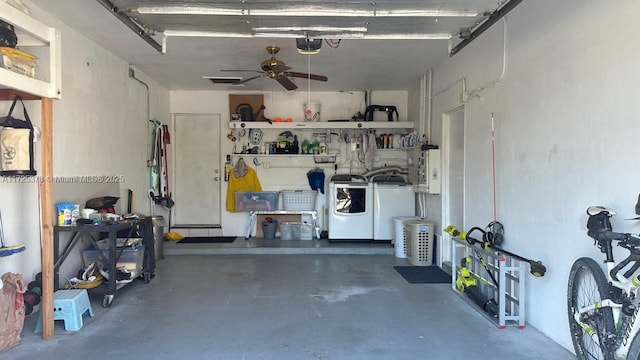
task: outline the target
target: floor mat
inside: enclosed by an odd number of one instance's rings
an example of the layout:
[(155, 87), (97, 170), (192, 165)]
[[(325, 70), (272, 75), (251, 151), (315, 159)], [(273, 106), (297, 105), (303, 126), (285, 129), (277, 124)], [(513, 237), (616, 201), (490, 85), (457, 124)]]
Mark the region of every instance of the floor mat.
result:
[(412, 283), (451, 283), (451, 276), (437, 266), (394, 266), (394, 268), (407, 282)]
[(186, 237), (182, 239), (177, 243), (229, 243), (234, 242), (237, 237)]

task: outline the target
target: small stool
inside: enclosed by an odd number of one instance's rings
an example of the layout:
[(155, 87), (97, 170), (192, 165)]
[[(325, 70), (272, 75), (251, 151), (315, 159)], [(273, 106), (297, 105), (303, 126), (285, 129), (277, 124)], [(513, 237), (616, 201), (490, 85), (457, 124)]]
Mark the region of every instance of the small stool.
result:
[[(77, 331), (81, 329), (83, 325), (82, 315), (87, 314), (91, 317), (94, 316), (86, 289), (72, 289), (68, 290), (57, 290), (54, 294), (54, 299), (53, 303), (54, 307), (54, 320), (64, 320), (65, 330), (68, 331)], [(40, 312), (34, 333), (38, 333), (42, 332), (42, 310)]]

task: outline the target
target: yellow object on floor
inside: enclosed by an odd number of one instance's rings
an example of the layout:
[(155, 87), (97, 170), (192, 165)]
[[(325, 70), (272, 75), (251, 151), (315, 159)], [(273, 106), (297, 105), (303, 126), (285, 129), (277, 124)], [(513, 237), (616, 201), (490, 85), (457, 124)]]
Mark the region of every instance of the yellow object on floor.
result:
[(168, 232), (165, 236), (166, 239), (169, 240), (181, 240), (185, 237), (180, 234), (176, 232)]

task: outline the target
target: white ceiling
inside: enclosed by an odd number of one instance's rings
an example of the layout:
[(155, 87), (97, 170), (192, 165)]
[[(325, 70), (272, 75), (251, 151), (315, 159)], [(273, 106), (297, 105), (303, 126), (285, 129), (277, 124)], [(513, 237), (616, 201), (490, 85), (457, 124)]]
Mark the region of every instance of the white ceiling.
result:
[[(153, 38), (162, 45), (164, 31), (185, 31), (250, 33), (254, 27), (312, 26), (367, 27), (366, 35), (446, 33), (451, 36), (450, 40), (342, 39), (334, 49), (325, 41), (318, 55), (298, 55), (294, 38), (167, 37), (165, 53), (160, 53), (138, 36), (97, 0), (30, 0), (35, 4), (153, 78), (169, 90), (206, 90), (225, 89), (273, 91), (285, 91), (275, 80), (262, 78), (248, 82), (243, 86), (215, 85), (202, 76), (232, 76), (249, 77), (257, 74), (248, 72), (239, 73), (221, 72), (220, 69), (237, 69), (260, 70), (260, 62), (271, 57), (265, 49), (272, 44), (281, 48), (276, 57), (297, 72), (309, 72), (328, 76), (328, 82), (311, 81), (311, 91), (390, 90), (406, 90), (416, 85), (423, 73), (447, 59), (450, 48), (461, 41), (458, 35), (461, 31), (474, 28), (504, 3), (493, 0), (355, 1), (275, 1), (253, 0), (217, 1), (193, 0), (189, 1), (143, 0), (111, 0), (112, 4), (139, 23), (153, 27), (155, 31)], [(183, 11), (186, 7), (211, 7), (231, 9), (257, 9), (280, 10), (292, 6), (312, 11), (320, 6), (343, 10), (345, 14), (359, 11), (416, 9), (476, 12), (477, 16), (400, 17), (308, 16), (287, 16), (143, 15), (129, 9), (154, 6), (171, 6)], [(307, 89), (308, 79), (292, 78), (298, 88)], [(308, 32), (311, 37), (327, 34)]]

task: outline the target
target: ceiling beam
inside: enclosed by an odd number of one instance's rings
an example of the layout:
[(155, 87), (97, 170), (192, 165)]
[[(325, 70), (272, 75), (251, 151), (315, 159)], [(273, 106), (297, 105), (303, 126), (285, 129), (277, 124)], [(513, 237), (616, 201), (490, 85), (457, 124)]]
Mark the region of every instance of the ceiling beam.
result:
[(490, 14), (489, 18), (485, 21), (468, 35), (464, 37), (464, 40), (454, 47), (450, 52), (450, 58), (456, 54), (479, 36), (485, 31), (491, 27), (492, 25), (503, 17), (514, 8), (524, 0), (510, 0), (500, 8)]
[(136, 22), (124, 13), (109, 0), (96, 0), (107, 9), (122, 22), (157, 51), (163, 54), (163, 47), (150, 36), (141, 25)]

